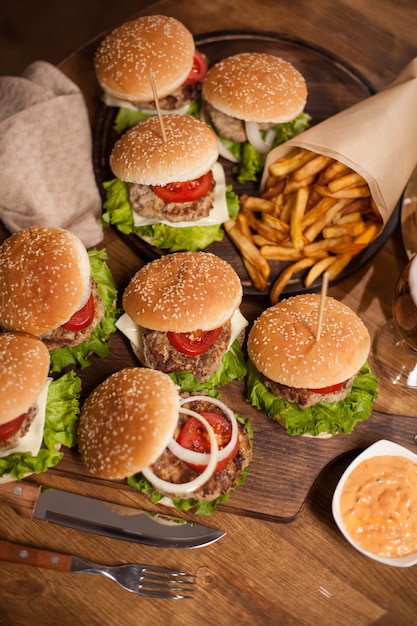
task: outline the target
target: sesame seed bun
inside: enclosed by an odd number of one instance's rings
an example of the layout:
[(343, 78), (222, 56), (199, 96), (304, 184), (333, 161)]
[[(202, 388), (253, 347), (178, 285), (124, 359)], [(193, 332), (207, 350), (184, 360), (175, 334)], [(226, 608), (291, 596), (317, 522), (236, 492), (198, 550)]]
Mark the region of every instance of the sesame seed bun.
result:
[(164, 116), (163, 120), (166, 136), (166, 143), (163, 137), (158, 116), (151, 117), (124, 133), (114, 146), (110, 156), (110, 165), (114, 175), (123, 181), (148, 185), (165, 185), (171, 182), (182, 182), (198, 178), (209, 171), (217, 160), (218, 156), (218, 149), (216, 136), (208, 124), (188, 115), (169, 114)]
[(357, 373), (368, 357), (370, 346), (370, 336), (362, 321), (348, 306), (330, 297), (325, 300), (320, 340), (316, 342), (316, 336), (320, 298), (320, 294), (309, 294), (291, 297), (264, 311), (254, 323), (248, 335), (248, 355), (258, 370), (273, 381), (296, 388), (318, 389), (346, 381)]
[(5, 332), (0, 334), (0, 424), (3, 424), (27, 412), (37, 399), (45, 384), (48, 375), (50, 360), (49, 351), (41, 341), (35, 338), (21, 334)]
[(133, 475), (156, 460), (166, 448), (177, 425), (180, 406), (177, 388), (168, 375), (158, 371), (144, 368), (127, 368), (117, 372), (109, 377), (94, 390), (87, 399), (81, 411), (78, 432), (78, 440), (80, 453), (86, 465), (94, 475), (109, 479), (123, 479)]
[(57, 227), (41, 226), (33, 226), (17, 232), (3, 242), (0, 248), (0, 327), (6, 330), (20, 331), (39, 336), (55, 329), (67, 321), (85, 302), (90, 292), (90, 265), (87, 252), (80, 239), (70, 232)]
[(195, 330), (207, 331), (220, 327), (230, 319), (241, 303), (242, 297), (242, 287), (239, 277), (229, 263), (214, 254), (205, 252), (180, 252), (164, 256), (149, 263), (140, 269), (131, 280), (123, 295), (123, 306), (127, 314), (139, 325), (146, 328), (159, 331), (188, 332)]
[(193, 36), (183, 24), (174, 18), (161, 15), (150, 15), (126, 22), (109, 33), (97, 49), (94, 60), (95, 70), (98, 82), (104, 91), (116, 98), (129, 101), (146, 103), (154, 100), (150, 76), (151, 71), (154, 76), (156, 91), (159, 99), (172, 93), (184, 83), (192, 69), (195, 46)]
[(307, 88), (305, 80), (299, 71), (288, 61), (270, 54), (247, 52), (228, 57), (215, 64), (208, 72), (203, 82), (202, 89), (203, 98), (218, 110), (225, 114), (247, 121), (252, 121), (260, 123), (281, 123), (291, 121), (297, 117), (304, 109), (307, 98)]

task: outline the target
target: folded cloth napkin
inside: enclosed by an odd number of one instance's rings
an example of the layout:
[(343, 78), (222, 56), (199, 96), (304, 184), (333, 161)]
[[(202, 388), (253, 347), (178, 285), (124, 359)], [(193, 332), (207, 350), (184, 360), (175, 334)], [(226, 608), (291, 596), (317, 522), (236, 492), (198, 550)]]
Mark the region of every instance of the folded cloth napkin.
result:
[(29, 66), (20, 77), (8, 76), (0, 77), (0, 218), (8, 229), (12, 232), (34, 225), (52, 225), (67, 229), (77, 235), (88, 249), (103, 240), (103, 229), (100, 222), (101, 208), (101, 199), (95, 180), (92, 163), (92, 138), (86, 105), (80, 89), (57, 68), (44, 61), (36, 61)]

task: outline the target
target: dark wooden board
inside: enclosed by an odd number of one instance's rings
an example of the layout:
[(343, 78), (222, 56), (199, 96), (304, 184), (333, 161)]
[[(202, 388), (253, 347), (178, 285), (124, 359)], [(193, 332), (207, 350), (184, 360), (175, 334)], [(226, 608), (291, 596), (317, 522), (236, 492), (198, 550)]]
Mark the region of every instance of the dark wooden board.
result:
[[(237, 412), (250, 418), (254, 433), (254, 454), (250, 472), (244, 485), (238, 488), (227, 503), (218, 509), (236, 514), (284, 522), (292, 521), (300, 511), (315, 481), (327, 465), (342, 455), (361, 450), (381, 438), (386, 438), (410, 448), (415, 448), (414, 436), (417, 432), (417, 418), (393, 416), (375, 412), (368, 420), (358, 425), (351, 435), (339, 435), (327, 440), (290, 436), (280, 425), (249, 405), (245, 399), (245, 383), (240, 381), (229, 384), (222, 390), (221, 399)], [(88, 495), (89, 488), (114, 487), (114, 500), (117, 504), (121, 492), (133, 494), (134, 490), (121, 480), (116, 483), (95, 478), (90, 475), (81, 461), (77, 449), (65, 451), (64, 459), (46, 474), (32, 477), (52, 486), (55, 478), (69, 479), (66, 487), (69, 491), (74, 490), (74, 485)], [(93, 365), (80, 372), (83, 383), (82, 401), (105, 377), (124, 367), (139, 366), (126, 339), (118, 331), (111, 339), (110, 355), (104, 359), (94, 359)], [(136, 506), (146, 509), (149, 505), (149, 500), (141, 494), (134, 497)]]
[[(212, 65), (227, 56), (246, 51), (271, 53), (289, 60), (299, 69), (305, 78), (308, 86), (308, 98), (306, 110), (312, 117), (312, 125), (317, 123), (366, 98), (376, 92), (370, 81), (346, 62), (300, 40), (289, 39), (282, 35), (273, 33), (264, 33), (227, 31), (196, 36), (196, 45), (208, 58)], [(99, 188), (103, 194), (102, 185), (103, 181), (113, 178), (109, 165), (109, 155), (118, 136), (114, 130), (113, 125), (117, 109), (103, 106), (99, 114), (94, 141), (94, 168)], [(286, 264), (278, 261), (271, 262), (271, 276), (265, 291), (260, 293), (253, 287), (239, 254), (226, 235), (222, 242), (216, 242), (207, 247), (206, 251), (212, 252), (226, 259), (235, 269), (241, 279), (245, 294), (264, 296), (268, 293), (272, 282)], [(337, 280), (342, 280), (366, 264), (380, 248), (392, 233), (399, 218), (399, 212), (396, 210), (380, 236), (360, 254), (356, 256), (340, 275)], [(135, 235), (125, 235), (119, 233), (125, 242), (145, 260), (150, 261), (167, 252), (151, 246)], [(226, 175), (227, 181), (238, 195), (244, 193), (257, 194), (259, 186), (255, 183), (239, 184), (232, 171), (234, 165), (220, 157)], [(304, 274), (299, 274), (289, 282), (283, 292), (286, 296), (306, 291), (302, 281)], [(314, 292), (320, 288), (322, 279), (318, 279), (309, 290)]]

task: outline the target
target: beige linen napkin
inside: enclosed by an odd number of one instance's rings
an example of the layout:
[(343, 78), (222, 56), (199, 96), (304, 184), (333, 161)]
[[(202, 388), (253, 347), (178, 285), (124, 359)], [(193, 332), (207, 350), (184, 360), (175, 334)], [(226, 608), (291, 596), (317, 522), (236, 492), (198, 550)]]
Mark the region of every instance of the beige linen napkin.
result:
[(0, 77), (0, 218), (11, 233), (32, 225), (52, 225), (67, 229), (78, 235), (88, 249), (96, 245), (103, 240), (103, 229), (100, 222), (101, 200), (96, 184), (92, 164), (92, 145), (91, 132), (84, 98), (78, 87), (57, 68), (44, 61), (36, 61), (30, 65), (20, 77), (8, 76)]
[(261, 183), (262, 188), (268, 174), (269, 165), (281, 157), (286, 155), (296, 146), (339, 160), (363, 176), (369, 185), (371, 193), (385, 225), (393, 212), (417, 163), (417, 56), (400, 73), (396, 79), (381, 91), (332, 117), (310, 128), (269, 153)]

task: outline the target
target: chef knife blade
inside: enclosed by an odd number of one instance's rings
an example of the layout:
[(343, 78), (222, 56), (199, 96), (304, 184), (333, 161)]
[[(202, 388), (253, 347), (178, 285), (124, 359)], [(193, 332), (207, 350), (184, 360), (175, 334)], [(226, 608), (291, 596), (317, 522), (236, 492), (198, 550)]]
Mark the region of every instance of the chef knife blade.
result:
[(226, 533), (196, 523), (134, 510), (134, 514), (125, 515), (109, 508), (105, 503), (90, 497), (54, 489), (41, 492), (41, 486), (22, 481), (0, 485), (0, 500), (5, 501), (23, 517), (29, 517), (70, 527), (76, 529), (119, 539), (157, 547), (180, 548), (194, 548), (212, 544)]

